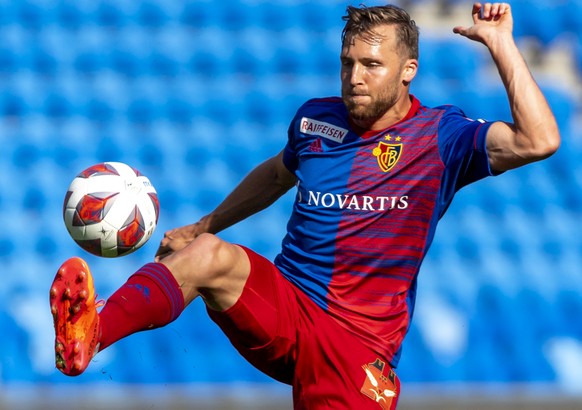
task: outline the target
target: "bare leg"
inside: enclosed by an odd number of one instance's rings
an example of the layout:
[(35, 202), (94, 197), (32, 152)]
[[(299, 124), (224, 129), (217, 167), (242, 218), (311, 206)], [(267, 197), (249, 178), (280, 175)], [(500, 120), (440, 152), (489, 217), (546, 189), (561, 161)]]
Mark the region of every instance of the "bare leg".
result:
[(211, 234), (202, 234), (185, 248), (169, 256), (161, 261), (172, 273), (182, 290), (184, 297), (184, 302), (186, 306), (200, 295), (211, 309), (221, 311), (225, 310), (234, 305), (242, 293), (245, 284), (250, 272), (250, 264), (247, 254), (239, 246), (228, 243)]

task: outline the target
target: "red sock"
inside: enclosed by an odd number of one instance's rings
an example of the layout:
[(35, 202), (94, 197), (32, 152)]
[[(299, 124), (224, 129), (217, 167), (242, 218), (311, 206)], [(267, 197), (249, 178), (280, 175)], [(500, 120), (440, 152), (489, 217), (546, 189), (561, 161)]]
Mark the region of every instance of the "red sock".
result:
[(184, 301), (182, 292), (180, 287), (171, 273), (165, 265), (158, 263), (150, 263), (145, 265), (129, 278), (126, 283), (117, 290), (109, 299), (99, 314), (100, 318), (101, 334), (99, 351), (104, 349), (115, 342), (131, 334), (144, 330), (148, 330), (167, 325), (176, 319), (184, 309)]

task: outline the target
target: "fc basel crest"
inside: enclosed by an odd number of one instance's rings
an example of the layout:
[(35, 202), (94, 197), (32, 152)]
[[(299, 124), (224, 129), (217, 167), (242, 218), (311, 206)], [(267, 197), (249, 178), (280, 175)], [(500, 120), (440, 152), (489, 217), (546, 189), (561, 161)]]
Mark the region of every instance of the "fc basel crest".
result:
[[(378, 146), (373, 149), (373, 154), (377, 159), (379, 166), (383, 172), (387, 172), (391, 170), (396, 164), (400, 158), (403, 148), (403, 143), (387, 143), (380, 141)], [(397, 137), (395, 141), (400, 141), (401, 137)], [(386, 139), (391, 141), (391, 137), (387, 136)]]
[(398, 391), (399, 389), (396, 384), (396, 374), (383, 361), (378, 358), (376, 358), (375, 362), (363, 365), (362, 367), (366, 375), (366, 377), (360, 392), (374, 401), (379, 404), (379, 408), (383, 410), (391, 410), (393, 402), (398, 400)]

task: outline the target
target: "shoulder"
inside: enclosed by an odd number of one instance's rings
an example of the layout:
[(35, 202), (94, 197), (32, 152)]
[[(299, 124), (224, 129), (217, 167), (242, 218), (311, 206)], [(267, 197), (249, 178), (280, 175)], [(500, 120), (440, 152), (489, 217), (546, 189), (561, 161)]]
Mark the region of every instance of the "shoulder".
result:
[(441, 105), (432, 109), (439, 112), (443, 120), (447, 121), (463, 121), (463, 122), (467, 121), (471, 122), (475, 121), (482, 122), (487, 122), (480, 118), (471, 118), (467, 116), (463, 109), (457, 106), (453, 105)]
[(438, 124), (443, 117), (461, 117), (465, 115), (462, 110), (456, 106), (452, 105), (441, 105), (433, 107), (422, 104), (412, 93), (410, 96), (412, 105), (408, 114), (401, 122), (404, 123), (419, 124), (417, 123), (424, 124), (429, 123)]
[(460, 107), (453, 105), (441, 105), (434, 107), (421, 107), (417, 116), (420, 121), (424, 122), (428, 121), (438, 125), (439, 130), (448, 129), (463, 128), (468, 124), (477, 123), (477, 124), (486, 122), (481, 119), (473, 119), (468, 117)]
[(454, 105), (448, 104), (444, 104), (446, 105), (442, 105), (430, 108), (424, 107), (427, 111), (440, 116), (445, 117), (465, 117), (465, 112), (459, 107)]

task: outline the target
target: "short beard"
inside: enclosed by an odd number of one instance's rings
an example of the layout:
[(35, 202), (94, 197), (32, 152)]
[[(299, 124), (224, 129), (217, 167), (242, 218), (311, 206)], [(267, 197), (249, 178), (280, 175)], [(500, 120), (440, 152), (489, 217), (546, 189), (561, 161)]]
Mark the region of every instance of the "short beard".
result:
[(397, 100), (397, 94), (391, 90), (389, 92), (384, 94), (367, 106), (363, 106), (352, 102), (345, 95), (343, 98), (344, 103), (348, 111), (351, 118), (356, 121), (371, 124), (378, 120), (388, 112), (390, 108), (396, 104)]

